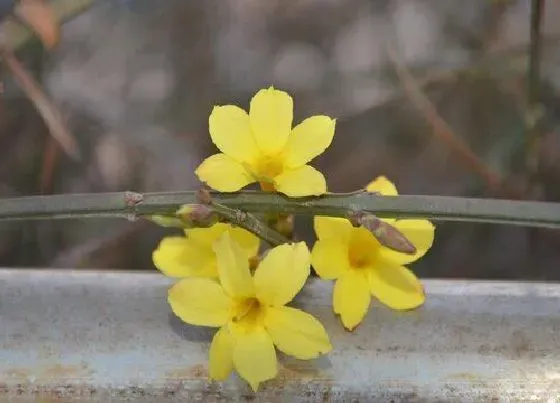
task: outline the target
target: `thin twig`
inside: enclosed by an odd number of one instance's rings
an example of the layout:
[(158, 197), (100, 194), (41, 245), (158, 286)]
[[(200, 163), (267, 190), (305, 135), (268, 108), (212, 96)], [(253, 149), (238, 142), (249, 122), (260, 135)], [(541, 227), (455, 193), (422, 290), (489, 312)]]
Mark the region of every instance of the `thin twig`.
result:
[[(370, 212), (381, 218), (424, 218), (439, 221), (455, 221), (520, 225), (526, 226), (560, 228), (560, 204), (556, 203), (434, 196), (382, 196), (361, 192), (338, 194), (329, 194), (318, 197), (294, 199), (271, 193), (246, 191), (234, 193), (212, 193), (212, 197), (215, 202), (234, 210), (252, 213), (277, 213), (311, 215), (321, 215), (347, 218), (358, 211)], [(157, 214), (174, 214), (181, 206), (198, 202), (197, 191), (149, 193), (142, 194), (131, 192), (37, 196), (0, 199), (0, 220), (55, 219), (73, 218), (78, 219), (94, 217), (116, 217), (134, 219)]]
[(27, 72), (25, 68), (17, 59), (11, 50), (5, 47), (0, 47), (0, 54), (5, 64), (13, 75), (17, 83), (33, 103), (47, 125), (51, 134), (57, 141), (65, 152), (73, 158), (79, 161), (80, 155), (78, 144), (68, 129), (60, 113), (32, 76)]
[(463, 164), (482, 178), (488, 187), (495, 192), (503, 194), (509, 197), (518, 197), (517, 193), (505, 186), (500, 176), (483, 163), (463, 140), (455, 134), (453, 130), (445, 120), (440, 116), (435, 107), (422, 92), (416, 83), (414, 78), (406, 68), (393, 50), (389, 44), (386, 48), (388, 56), (395, 68), (396, 72), (412, 103), (425, 115), (427, 123), (430, 125), (434, 133)]
[(539, 101), (540, 95), (540, 70), (542, 55), (542, 42), (541, 31), (542, 21), (544, 14), (545, 0), (532, 0), (531, 17), (530, 40), (528, 72), (528, 78), (527, 82), (528, 88), (528, 100), (530, 105), (533, 105)]
[[(0, 25), (0, 31), (2, 34), (2, 43), (7, 49), (16, 50), (23, 46), (29, 40), (34, 37), (33, 31), (16, 19), (11, 18), (2, 21)], [(55, 19), (62, 23), (81, 13), (91, 6), (97, 0), (51, 0), (49, 5)]]
[(527, 169), (530, 177), (534, 178), (538, 167), (538, 153), (541, 131), (539, 106), (540, 107), (541, 64), (542, 56), (542, 39), (541, 30), (545, 4), (545, 0), (531, 0), (531, 14), (530, 37), (529, 56), (527, 74), (527, 87), (526, 106), (527, 110), (526, 127), (527, 159)]
[(52, 193), (53, 181), (54, 173), (58, 161), (59, 151), (59, 147), (55, 140), (51, 137), (47, 137), (45, 146), (44, 147), (43, 159), (41, 172), (40, 185), (40, 194), (47, 194)]

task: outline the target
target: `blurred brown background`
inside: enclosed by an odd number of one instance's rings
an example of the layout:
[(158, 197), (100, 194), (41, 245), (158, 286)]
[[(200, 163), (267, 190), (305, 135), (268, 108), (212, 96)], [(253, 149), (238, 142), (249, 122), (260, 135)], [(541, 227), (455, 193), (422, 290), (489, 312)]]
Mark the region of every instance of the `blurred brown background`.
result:
[[(560, 138), (557, 130), (560, 51), (556, 44), (560, 30), (560, 2), (548, 0), (542, 25), (543, 39), (542, 75), (538, 82), (543, 116), (539, 127), (538, 170), (530, 176), (525, 168), (525, 135), (529, 113), (525, 101), (531, 1), (391, 0), (98, 0), (89, 10), (64, 25), (62, 41), (56, 49), (46, 52), (36, 40), (18, 52), (18, 57), (43, 85), (69, 123), (83, 154), (82, 162), (71, 161), (57, 146), (30, 102), (4, 71), (4, 97), (0, 104), (0, 196), (116, 191), (121, 190), (153, 191), (194, 189), (199, 185), (192, 171), (204, 157), (215, 151), (208, 135), (207, 120), (213, 104), (237, 103), (245, 108), (255, 91), (270, 84), (289, 91), (294, 97), (296, 120), (318, 112), (338, 118), (334, 144), (313, 163), (325, 173), (331, 192), (354, 191), (382, 173), (396, 182), (401, 193), (496, 197), (508, 197), (508, 189), (521, 198), (556, 201), (560, 199)], [(108, 220), (0, 223), (0, 262), (1, 266), (91, 268), (154, 270), (150, 256), (165, 230), (150, 224)], [(422, 276), (552, 280), (560, 279), (560, 231), (459, 223), (438, 224), (435, 245), (428, 256), (411, 267)], [(386, 50), (389, 45), (460, 141), (466, 142), (485, 168), (501, 177), (501, 185), (493, 188), (453, 150), (403, 85)], [(309, 221), (302, 221), (301, 230), (309, 236)]]

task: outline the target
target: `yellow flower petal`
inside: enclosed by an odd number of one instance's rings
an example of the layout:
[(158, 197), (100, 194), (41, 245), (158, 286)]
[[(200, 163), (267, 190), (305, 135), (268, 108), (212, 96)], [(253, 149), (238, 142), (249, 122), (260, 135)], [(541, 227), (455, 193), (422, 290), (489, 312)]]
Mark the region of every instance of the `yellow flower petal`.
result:
[(216, 254), (218, 268), (219, 278), (222, 285), (227, 294), (232, 297), (250, 297), (254, 296), (255, 290), (253, 280), (250, 273), (248, 257), (243, 249), (236, 242), (232, 240), (229, 232), (225, 232), (214, 244), (213, 248)]
[(401, 220), (397, 220), (391, 223), (396, 228), (400, 231), (413, 243), (417, 250), (416, 254), (410, 255), (397, 252), (384, 247), (380, 248), (380, 260), (391, 262), (394, 264), (403, 265), (414, 261), (424, 256), (433, 244), (435, 228), (433, 224), (428, 220), (406, 219)]
[(224, 154), (215, 154), (205, 159), (198, 167), (195, 172), (199, 179), (204, 182), (213, 189), (222, 192), (235, 192), (247, 185), (254, 182), (253, 178), (243, 165), (232, 158)]
[(369, 192), (377, 192), (385, 196), (394, 196), (398, 195), (398, 192), (396, 186), (384, 176), (379, 176), (374, 180), (367, 185), (366, 190)]
[(281, 306), (291, 301), (304, 285), (310, 273), (310, 254), (305, 242), (300, 242), (293, 244), (284, 244), (271, 249), (260, 263), (257, 268), (254, 275), (254, 282), (258, 299), (270, 305)]
[(315, 318), (311, 315), (298, 309), (283, 306), (281, 307), (268, 307), (265, 319), (265, 326), (277, 348), (284, 353), (304, 360), (316, 358), (320, 354), (328, 353), (332, 348), (327, 334), (322, 324)]
[(257, 236), (242, 228), (234, 226), (228, 223), (217, 223), (207, 228), (196, 228), (188, 229), (185, 231), (189, 239), (201, 246), (205, 246), (214, 254), (212, 248), (215, 241), (219, 239), (224, 232), (228, 231), (233, 241), (237, 242), (247, 254), (247, 258), (254, 257), (258, 252), (260, 240)]
[(225, 232), (230, 230), (234, 227), (230, 224), (226, 223), (218, 223), (206, 228), (190, 228), (185, 230), (185, 233), (190, 240), (195, 244), (204, 247), (209, 248), (211, 251), (215, 241), (219, 239)]
[(319, 276), (323, 279), (336, 279), (348, 271), (350, 267), (348, 256), (349, 251), (347, 244), (343, 243), (336, 239), (332, 238), (322, 240), (318, 240), (314, 245), (311, 256), (311, 264)]
[(335, 130), (335, 120), (323, 115), (318, 115), (306, 119), (292, 130), (287, 143), (284, 149), (285, 166), (289, 168), (295, 168), (304, 165), (320, 154), (331, 144)]
[(364, 270), (361, 271), (351, 270), (337, 280), (334, 287), (333, 294), (333, 306), (334, 312), (340, 314), (341, 320), (345, 328), (352, 330), (363, 320), (369, 308), (371, 297), (370, 288), (366, 277), (368, 272)]
[(254, 330), (246, 333), (236, 335), (234, 345), (233, 356), (234, 366), (241, 377), (247, 381), (255, 392), (256, 392), (261, 382), (274, 378), (277, 373), (277, 362), (275, 349), (271, 338), (264, 328), (255, 328)]
[(405, 267), (396, 265), (379, 265), (369, 272), (369, 283), (372, 294), (381, 302), (393, 309), (402, 310), (413, 309), (423, 304), (425, 300), (425, 296), (422, 285), (413, 273)]
[(314, 229), (318, 239), (323, 240), (330, 239), (328, 238), (334, 239), (344, 244), (348, 245), (353, 230), (353, 226), (347, 219), (321, 216), (314, 216)]
[(233, 368), (233, 340), (226, 326), (222, 326), (214, 336), (209, 351), (209, 370), (210, 378), (214, 380), (224, 380), (228, 378)]
[(193, 246), (191, 241), (184, 237), (173, 236), (163, 238), (158, 247), (152, 254), (153, 261), (156, 267), (164, 274), (171, 277), (186, 277), (190, 276), (211, 277), (217, 277), (217, 272), (215, 256), (213, 252), (210, 248), (199, 247)]
[(280, 152), (286, 144), (291, 128), (293, 117), (293, 102), (291, 97), (285, 92), (271, 88), (259, 90), (250, 103), (250, 121), (253, 135), (260, 150), (266, 154), (274, 154)]
[(249, 116), (243, 109), (233, 105), (227, 105), (223, 106), (215, 106), (213, 109), (209, 118), (209, 131), (212, 140), (221, 152), (241, 162), (246, 162), (250, 163), (256, 159), (259, 154), (259, 150), (254, 139), (252, 134)]
[(231, 300), (224, 292), (222, 288), (215, 280), (194, 277), (181, 280), (172, 287), (168, 293), (168, 301), (174, 313), (185, 322), (193, 325), (218, 327), (223, 325), (229, 320), (230, 314)]
[(236, 242), (245, 252), (248, 258), (252, 258), (258, 254), (260, 244), (260, 240), (257, 236), (250, 232), (240, 227), (234, 227), (232, 225), (230, 230), (229, 230), (232, 240)]
[(304, 165), (294, 169), (284, 171), (279, 175), (274, 178), (274, 186), (277, 191), (285, 194), (291, 197), (299, 197), (317, 195), (321, 195), (327, 192), (326, 182), (323, 174), (314, 168), (308, 165)]

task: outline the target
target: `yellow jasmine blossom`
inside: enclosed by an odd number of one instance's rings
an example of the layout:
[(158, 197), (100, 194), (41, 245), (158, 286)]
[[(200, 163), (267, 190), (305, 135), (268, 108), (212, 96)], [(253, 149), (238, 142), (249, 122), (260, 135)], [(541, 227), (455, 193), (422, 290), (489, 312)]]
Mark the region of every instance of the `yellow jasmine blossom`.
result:
[(321, 173), (307, 163), (320, 154), (330, 145), (335, 132), (335, 120), (323, 115), (313, 116), (304, 120), (292, 129), (293, 113), (293, 101), (288, 93), (270, 87), (257, 92), (250, 102), (249, 113), (235, 105), (215, 106), (209, 118), (209, 130), (211, 138), (221, 153), (213, 155), (203, 161), (196, 171), (197, 177), (215, 190), (223, 192), (234, 192), (252, 183), (259, 182), (263, 190), (275, 190), (292, 197), (296, 197), (325, 194), (327, 189), (325, 178)]
[[(413, 309), (423, 304), (425, 300), (423, 288), (413, 272), (403, 266), (422, 257), (432, 245), (434, 237), (434, 226), (430, 221), (418, 219), (385, 220), (402, 232), (415, 246), (418, 251), (413, 255), (403, 254), (382, 246), (367, 229), (360, 227), (353, 227), (347, 219), (316, 216), (314, 220), (314, 226), (318, 239), (312, 251), (312, 264), (320, 278), (336, 280), (333, 292), (333, 311), (340, 315), (343, 325), (350, 330), (356, 327), (363, 319), (369, 308), (371, 295), (392, 309), (401, 310)], [(371, 192), (378, 192), (383, 195), (398, 195), (396, 187), (386, 177), (378, 177), (365, 188)]]
[(300, 359), (311, 359), (332, 349), (328, 336), (320, 322), (312, 316), (298, 309), (285, 306), (301, 289), (310, 273), (310, 253), (304, 242), (281, 245), (270, 250), (252, 276), (246, 254), (241, 246), (233, 240), (229, 233), (224, 233), (214, 245), (218, 263), (219, 281), (192, 277), (181, 280), (169, 290), (168, 300), (174, 313), (185, 322), (193, 325), (219, 327), (210, 346), (210, 378), (218, 380), (227, 379), (233, 368), (256, 390), (261, 382), (275, 377), (277, 373), (277, 360), (274, 346), (283, 352)]
[(230, 234), (232, 239), (238, 243), (248, 259), (255, 257), (259, 249), (259, 238), (247, 230), (224, 223), (219, 223), (207, 228), (193, 228), (184, 230), (186, 236), (172, 236), (164, 237), (152, 255), (153, 261), (156, 267), (167, 276), (180, 278), (193, 276), (202, 277), (217, 278), (218, 274), (216, 254), (213, 249), (213, 243), (226, 232)]

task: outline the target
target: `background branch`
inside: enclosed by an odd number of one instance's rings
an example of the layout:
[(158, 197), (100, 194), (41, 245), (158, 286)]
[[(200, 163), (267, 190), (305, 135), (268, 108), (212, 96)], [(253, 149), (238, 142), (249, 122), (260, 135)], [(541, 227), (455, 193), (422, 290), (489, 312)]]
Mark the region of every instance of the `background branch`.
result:
[(439, 114), (436, 108), (424, 94), (412, 75), (404, 65), (397, 53), (392, 47), (391, 43), (387, 43), (385, 50), (389, 59), (393, 64), (397, 75), (401, 82), (411, 102), (425, 117), (427, 123), (432, 129), (434, 134), (463, 165), (477, 174), (485, 183), (488, 188), (497, 193), (510, 197), (518, 198), (519, 196), (516, 192), (506, 186), (499, 174), (495, 172), (482, 161), (478, 157), (472, 150), (467, 143), (457, 136), (450, 126)]
[(530, 179), (534, 179), (538, 169), (538, 157), (541, 129), (540, 92), (541, 79), (542, 41), (541, 28), (544, 15), (545, 0), (531, 0), (531, 14), (530, 35), (529, 56), (527, 74), (526, 109), (527, 107), (526, 128), (527, 156), (527, 168)]

